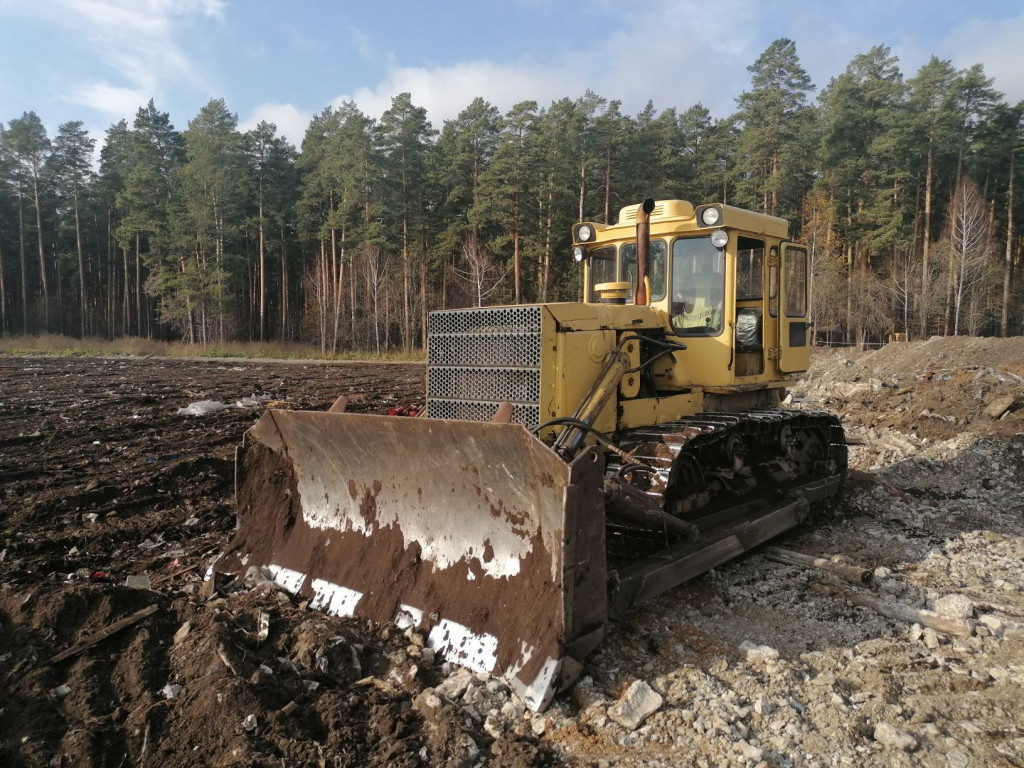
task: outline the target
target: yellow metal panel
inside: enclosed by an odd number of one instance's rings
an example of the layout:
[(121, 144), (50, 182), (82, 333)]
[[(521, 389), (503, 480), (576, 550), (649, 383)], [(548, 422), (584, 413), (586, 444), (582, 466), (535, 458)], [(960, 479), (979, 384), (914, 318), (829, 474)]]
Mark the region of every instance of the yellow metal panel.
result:
[(563, 330), (581, 331), (607, 329), (640, 329), (661, 328), (667, 326), (667, 317), (655, 307), (626, 305), (570, 303), (553, 303), (546, 306)]
[(659, 398), (647, 398), (621, 401), (618, 429), (626, 429), (671, 422), (701, 412), (703, 401), (702, 393), (698, 391), (689, 393)]
[[(542, 420), (573, 416), (584, 397), (599, 374), (606, 354), (613, 349), (616, 343), (616, 334), (613, 330), (559, 333), (556, 354), (544, 357), (544, 364), (551, 367), (549, 374), (555, 383), (553, 397), (541, 405)], [(616, 417), (615, 400), (611, 399), (594, 424), (596, 430), (609, 432), (614, 430)]]

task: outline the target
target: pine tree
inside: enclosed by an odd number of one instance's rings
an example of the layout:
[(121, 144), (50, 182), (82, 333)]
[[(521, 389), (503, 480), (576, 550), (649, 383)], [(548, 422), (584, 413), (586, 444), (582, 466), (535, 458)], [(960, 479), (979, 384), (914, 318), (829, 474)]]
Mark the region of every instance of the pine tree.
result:
[(74, 224), (74, 236), (79, 288), (79, 332), (84, 338), (91, 326), (89, 313), (90, 303), (87, 287), (87, 276), (82, 219), (83, 199), (92, 183), (95, 175), (92, 169), (92, 157), (96, 141), (90, 137), (81, 121), (72, 121), (60, 125), (53, 144), (53, 153), (50, 158), (52, 166), (51, 175), (62, 208), (69, 208)]
[(752, 76), (752, 89), (738, 96), (737, 122), (742, 126), (738, 144), (738, 162), (742, 175), (737, 191), (739, 202), (768, 214), (794, 218), (799, 210), (801, 199), (809, 186), (810, 172), (806, 162), (805, 139), (814, 113), (806, 101), (814, 89), (809, 77), (800, 65), (794, 41), (781, 37), (772, 43), (748, 69)]
[(494, 234), (486, 244), (489, 248), (499, 253), (511, 248), (511, 256), (507, 258), (513, 277), (513, 302), (520, 303), (524, 296), (522, 260), (522, 240), (529, 231), (530, 217), (530, 203), (535, 195), (537, 162), (535, 142), (537, 102), (530, 101), (517, 103), (504, 117), (498, 143), (491, 162), (482, 174), (471, 214), (481, 229), (494, 229)]
[[(7, 145), (15, 167), (15, 173), (22, 198), (27, 195), (30, 199), (35, 213), (35, 225), (40, 287), (43, 309), (41, 328), (43, 332), (49, 332), (51, 315), (48, 270), (45, 256), (42, 206), (44, 190), (47, 181), (45, 171), (52, 147), (45, 128), (35, 112), (26, 112), (20, 118), (11, 120), (6, 133)], [(29, 333), (28, 279), (23, 204), (19, 201), (19, 249), (21, 256), (22, 279), (23, 331)]]

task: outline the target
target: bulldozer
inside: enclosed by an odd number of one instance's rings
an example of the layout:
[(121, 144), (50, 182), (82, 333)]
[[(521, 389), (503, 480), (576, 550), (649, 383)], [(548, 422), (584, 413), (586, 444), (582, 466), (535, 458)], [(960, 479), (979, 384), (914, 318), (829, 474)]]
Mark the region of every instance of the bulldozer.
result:
[(841, 496), (848, 463), (842, 423), (831, 413), (781, 407), (787, 383), (810, 365), (810, 268), (807, 247), (788, 240), (787, 221), (725, 204), (649, 199), (621, 209), (616, 223), (580, 222), (572, 227), (572, 255), (582, 274), (582, 301), (443, 310), (429, 314), (425, 410), (418, 418), (346, 412), (269, 410), (247, 431), (236, 457), (238, 528), (213, 570), (234, 575), (256, 565), (315, 609), (416, 630), (446, 660), (503, 679), (532, 710), (539, 711), (580, 676), (587, 657), (630, 608), (699, 575), (832, 508)]

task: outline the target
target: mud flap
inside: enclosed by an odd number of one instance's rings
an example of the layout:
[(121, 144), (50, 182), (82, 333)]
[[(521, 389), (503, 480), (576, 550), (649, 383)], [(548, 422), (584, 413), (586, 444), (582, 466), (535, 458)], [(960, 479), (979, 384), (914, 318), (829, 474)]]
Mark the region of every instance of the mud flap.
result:
[(584, 657), (602, 640), (607, 620), (603, 501), (601, 491), (604, 462), (601, 453), (587, 449), (569, 466), (521, 425), (316, 412), (268, 411), (247, 433), (236, 458), (238, 529), (214, 570), (241, 574), (250, 566), (267, 567), (281, 585), (310, 600), (310, 606), (338, 616), (356, 616), (424, 630), (428, 645), (450, 661), (503, 679), (536, 712), (546, 707), (557, 690), (574, 681)]

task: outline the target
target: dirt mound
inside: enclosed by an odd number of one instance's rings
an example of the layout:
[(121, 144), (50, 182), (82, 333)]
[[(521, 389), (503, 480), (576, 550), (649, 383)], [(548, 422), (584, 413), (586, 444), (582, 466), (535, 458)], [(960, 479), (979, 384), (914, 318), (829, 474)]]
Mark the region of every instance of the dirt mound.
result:
[[(824, 407), (839, 413), (847, 424), (882, 430), (894, 430), (924, 439), (949, 439), (965, 431), (973, 434), (1008, 437), (1021, 430), (1024, 419), (1024, 337), (1002, 338), (936, 337), (924, 342), (894, 343), (872, 352), (843, 349), (816, 350), (811, 367), (794, 389), (796, 401), (814, 407)], [(1006, 402), (1006, 407), (993, 415), (986, 412)]]

